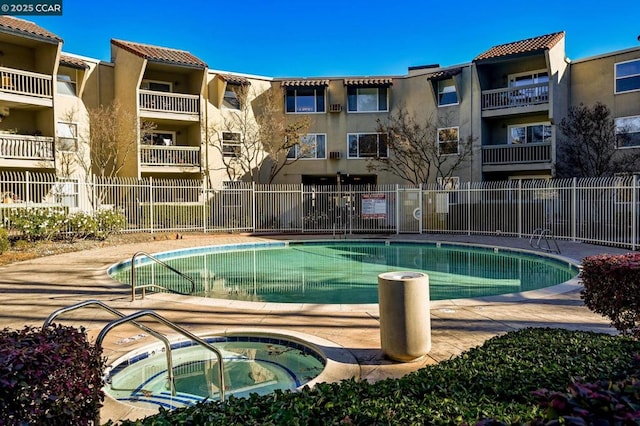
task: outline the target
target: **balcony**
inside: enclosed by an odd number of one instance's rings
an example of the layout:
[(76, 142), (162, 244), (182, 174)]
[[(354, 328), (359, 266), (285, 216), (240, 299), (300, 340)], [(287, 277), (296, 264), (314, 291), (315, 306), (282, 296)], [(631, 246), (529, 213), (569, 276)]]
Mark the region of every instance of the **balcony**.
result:
[(154, 167), (158, 166), (167, 167), (194, 168), (200, 169), (200, 147), (178, 146), (157, 146), (141, 145), (141, 158), (140, 162), (142, 167)]
[(507, 109), (538, 106), (546, 107), (549, 101), (549, 82), (540, 83), (520, 86), (482, 91), (482, 111), (486, 111)]
[(551, 151), (551, 143), (539, 143), (535, 144), (508, 145), (482, 146), (482, 164), (486, 171), (485, 166), (516, 166), (511, 168), (520, 169), (519, 165), (543, 164), (545, 169), (550, 165), (552, 160)]
[(7, 134), (0, 134), (0, 157), (5, 159), (18, 160), (54, 161), (54, 138), (49, 137)]
[(0, 67), (0, 99), (7, 101), (9, 105), (28, 103), (45, 106), (53, 107), (52, 76), (26, 71), (8, 68), (4, 67)]
[(139, 90), (139, 102), (141, 114), (151, 117), (160, 118), (171, 118), (168, 116), (175, 115), (177, 119), (195, 121), (199, 121), (200, 107), (200, 96), (196, 95), (181, 94), (143, 90)]

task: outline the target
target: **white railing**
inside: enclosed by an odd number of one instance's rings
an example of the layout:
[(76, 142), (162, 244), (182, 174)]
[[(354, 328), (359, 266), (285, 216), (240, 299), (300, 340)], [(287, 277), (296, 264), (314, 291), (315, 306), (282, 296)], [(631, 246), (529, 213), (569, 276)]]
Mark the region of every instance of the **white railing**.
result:
[(414, 187), (394, 185), (352, 187), (347, 185), (319, 187), (298, 185), (258, 185), (251, 183), (235, 182), (222, 188), (213, 189), (200, 179), (191, 180), (103, 178), (57, 178), (50, 174), (15, 172), (0, 172), (0, 218), (15, 208), (55, 205), (87, 211), (106, 208), (120, 210), (127, 218), (127, 231), (284, 232), (332, 234), (339, 237), (365, 233), (447, 233), (509, 236), (527, 238), (538, 228), (548, 229), (556, 238), (622, 247), (637, 250), (640, 242), (640, 177), (463, 183), (455, 190), (444, 190), (437, 186)]
[(166, 112), (184, 114), (199, 114), (200, 108), (200, 96), (194, 95), (170, 93), (145, 90), (139, 90), (139, 95), (140, 109), (145, 110), (159, 112)]
[(497, 164), (539, 163), (544, 162), (551, 162), (551, 143), (540, 143), (538, 144), (520, 144), (485, 146), (482, 147), (482, 165)]
[(140, 160), (142, 166), (175, 166), (187, 167), (200, 166), (200, 147), (174, 146), (151, 146), (143, 145), (139, 147), (141, 148)]
[(515, 87), (487, 90), (482, 91), (482, 109), (486, 110), (526, 106), (549, 103), (549, 83), (534, 84)]
[(43, 160), (54, 160), (54, 138), (49, 137), (7, 134), (0, 134), (0, 157), (10, 159)]
[(0, 67), (0, 91), (4, 92), (48, 98), (52, 98), (52, 76), (48, 75), (13, 69), (4, 67)]

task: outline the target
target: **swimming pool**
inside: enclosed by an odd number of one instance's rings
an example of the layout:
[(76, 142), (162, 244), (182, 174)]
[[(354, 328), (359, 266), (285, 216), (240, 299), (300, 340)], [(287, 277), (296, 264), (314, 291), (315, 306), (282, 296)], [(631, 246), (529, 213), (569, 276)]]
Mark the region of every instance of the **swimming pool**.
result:
[[(205, 399), (220, 399), (217, 375), (217, 358), (213, 353), (188, 341), (171, 344), (175, 395), (171, 392), (168, 376), (166, 354), (163, 346), (150, 346), (129, 354), (114, 362), (107, 370), (105, 392), (118, 401), (146, 408), (161, 407), (171, 409), (194, 404)], [(204, 339), (221, 351), (223, 356), (225, 396), (246, 397), (252, 393), (267, 394), (277, 389), (294, 390), (309, 383), (323, 372), (327, 361), (320, 352), (308, 345), (285, 336), (273, 335), (238, 334), (223, 336), (213, 336)]]
[[(440, 243), (373, 241), (369, 240), (303, 241), (255, 243), (205, 247), (161, 253), (155, 256), (195, 280), (198, 295), (211, 298), (281, 303), (338, 304), (377, 304), (377, 276), (381, 273), (402, 270), (423, 272), (429, 275), (431, 300), (438, 300), (482, 297), (540, 289), (565, 282), (577, 276), (577, 266), (558, 258), (510, 249)], [(153, 283), (178, 291), (186, 291), (185, 281), (160, 265), (142, 258), (135, 268), (139, 283)], [(130, 260), (111, 267), (109, 273), (116, 279), (125, 283), (130, 282)]]

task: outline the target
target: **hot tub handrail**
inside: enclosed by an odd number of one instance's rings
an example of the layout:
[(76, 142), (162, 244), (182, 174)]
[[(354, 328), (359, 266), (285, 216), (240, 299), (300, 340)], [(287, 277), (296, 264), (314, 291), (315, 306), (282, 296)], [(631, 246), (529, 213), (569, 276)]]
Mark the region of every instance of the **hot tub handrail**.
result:
[[(59, 309), (50, 314), (45, 320), (43, 324), (43, 328), (50, 326), (57, 317), (65, 313), (85, 307), (90, 307), (97, 306), (107, 311), (120, 318), (126, 317), (125, 314), (113, 308), (101, 301), (97, 300), (88, 300), (71, 305)], [(176, 395), (175, 383), (173, 371), (173, 367), (170, 342), (164, 335), (146, 326), (135, 321), (130, 321), (133, 325), (156, 338), (164, 343), (167, 362), (168, 378), (172, 395), (172, 397)]]
[(130, 322), (135, 323), (136, 319), (146, 316), (150, 316), (171, 329), (180, 334), (184, 337), (200, 345), (216, 354), (218, 358), (218, 378), (220, 397), (221, 402), (225, 402), (225, 389), (223, 369), (223, 357), (221, 351), (187, 330), (168, 320), (154, 311), (150, 310), (143, 310), (111, 321), (101, 330), (96, 339), (96, 345), (101, 346), (106, 334), (114, 328), (120, 325)]
[(136, 258), (141, 255), (146, 257), (152, 261), (163, 266), (191, 283), (191, 290), (189, 293), (185, 293), (173, 290), (154, 284), (147, 284), (137, 287), (142, 289), (142, 299), (144, 299), (146, 288), (157, 288), (174, 293), (185, 295), (189, 295), (195, 291), (196, 283), (192, 278), (169, 265), (165, 262), (144, 251), (138, 251), (132, 256), (131, 263), (130, 279), (131, 283), (131, 301), (134, 301), (136, 297), (136, 273), (135, 275)]

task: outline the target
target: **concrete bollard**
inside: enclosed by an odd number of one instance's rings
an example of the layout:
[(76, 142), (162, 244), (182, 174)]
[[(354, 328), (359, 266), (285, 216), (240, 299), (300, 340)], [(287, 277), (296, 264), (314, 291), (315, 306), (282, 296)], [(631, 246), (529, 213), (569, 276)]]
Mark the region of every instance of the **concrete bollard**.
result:
[(378, 278), (378, 288), (380, 319), (380, 334), (382, 351), (392, 360), (406, 362), (417, 360), (427, 354), (431, 348), (429, 284), (428, 275), (419, 272), (408, 271), (404, 272), (391, 272), (380, 274)]

